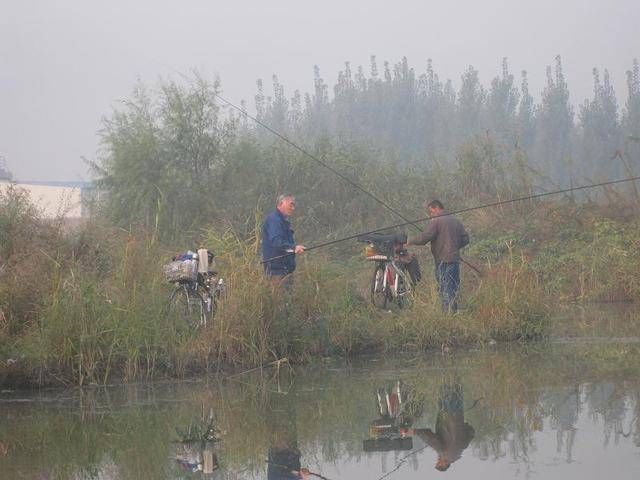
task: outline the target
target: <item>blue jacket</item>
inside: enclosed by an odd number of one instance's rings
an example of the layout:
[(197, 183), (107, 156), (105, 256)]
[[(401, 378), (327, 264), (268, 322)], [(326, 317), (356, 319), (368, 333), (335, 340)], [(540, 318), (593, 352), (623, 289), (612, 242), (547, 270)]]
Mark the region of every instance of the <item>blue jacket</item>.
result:
[[(262, 226), (262, 253), (263, 261), (286, 254), (288, 250), (292, 250), (296, 247), (290, 222), (279, 210), (276, 209), (268, 214)], [(295, 255), (292, 254), (285, 257), (276, 259), (263, 264), (267, 275), (285, 275), (293, 272), (296, 268)]]

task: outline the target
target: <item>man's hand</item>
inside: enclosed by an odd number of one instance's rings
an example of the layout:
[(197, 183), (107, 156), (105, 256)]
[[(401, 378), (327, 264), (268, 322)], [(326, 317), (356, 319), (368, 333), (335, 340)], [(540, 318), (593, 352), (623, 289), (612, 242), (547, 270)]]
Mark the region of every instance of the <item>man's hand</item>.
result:
[(309, 470), (306, 468), (301, 468), (299, 472), (299, 473), (301, 479), (306, 479), (310, 478), (311, 475)]
[(408, 428), (404, 428), (404, 427), (399, 429), (399, 434), (400, 432), (401, 437), (405, 437), (414, 435), (414, 429)]
[(294, 251), (295, 254), (301, 254), (305, 251), (306, 247), (302, 245), (296, 245)]

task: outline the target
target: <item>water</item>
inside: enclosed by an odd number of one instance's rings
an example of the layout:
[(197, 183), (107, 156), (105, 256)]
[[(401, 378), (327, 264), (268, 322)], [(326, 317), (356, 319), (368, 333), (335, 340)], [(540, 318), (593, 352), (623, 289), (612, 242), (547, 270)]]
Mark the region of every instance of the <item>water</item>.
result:
[[(391, 358), (369, 357), (350, 363), (334, 360), (302, 368), (280, 367), (224, 379), (207, 378), (196, 381), (24, 393), (6, 390), (0, 394), (0, 478), (5, 479), (260, 479), (268, 477), (268, 459), (273, 460), (272, 475), (304, 467), (329, 479), (419, 479), (443, 475), (453, 478), (625, 479), (640, 478), (640, 350), (637, 315), (631, 313), (612, 322), (610, 313), (594, 317), (572, 314), (573, 328), (562, 322), (557, 339), (544, 344), (489, 347), (483, 350)], [(206, 432), (211, 412), (220, 442), (180, 442), (187, 437), (202, 437)], [(435, 469), (450, 464), (443, 474)]]

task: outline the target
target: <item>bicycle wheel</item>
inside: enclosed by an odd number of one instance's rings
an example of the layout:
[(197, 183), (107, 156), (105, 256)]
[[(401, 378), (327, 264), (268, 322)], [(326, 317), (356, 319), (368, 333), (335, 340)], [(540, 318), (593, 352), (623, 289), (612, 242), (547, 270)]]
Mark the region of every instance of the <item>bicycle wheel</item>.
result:
[(406, 272), (402, 271), (403, 272), (398, 272), (398, 284), (397, 295), (396, 299), (399, 308), (407, 308), (411, 306), (413, 298), (412, 297), (412, 289), (410, 280), (407, 276)]
[(206, 307), (200, 294), (196, 291), (185, 284), (179, 286), (172, 292), (169, 302), (169, 314), (177, 323), (182, 324), (194, 329), (206, 325), (207, 318), (206, 311)]
[(217, 303), (219, 296), (219, 292), (215, 291), (205, 291), (202, 293), (204, 318), (204, 326), (213, 319), (216, 313), (217, 307)]
[(386, 269), (384, 264), (378, 264), (375, 268), (372, 279), (371, 286), (371, 298), (372, 304), (379, 308), (386, 309), (390, 294), (390, 289), (388, 285), (384, 287), (384, 277)]

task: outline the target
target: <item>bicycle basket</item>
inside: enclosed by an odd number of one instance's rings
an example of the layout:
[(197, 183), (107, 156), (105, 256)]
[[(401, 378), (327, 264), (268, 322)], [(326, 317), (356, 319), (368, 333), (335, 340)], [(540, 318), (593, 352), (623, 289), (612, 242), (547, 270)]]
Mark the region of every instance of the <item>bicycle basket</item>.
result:
[(163, 270), (165, 277), (168, 282), (177, 282), (196, 281), (197, 277), (197, 269), (198, 265), (197, 260), (180, 260), (176, 261), (173, 261), (163, 266)]
[(406, 234), (400, 233), (387, 235), (378, 233), (372, 233), (359, 236), (357, 240), (361, 242), (368, 242), (369, 246), (364, 248), (364, 252), (366, 259), (383, 259), (377, 257), (384, 256), (392, 256), (396, 250), (397, 246), (407, 242)]
[(370, 244), (366, 246), (363, 250), (364, 255), (365, 257), (369, 257), (379, 255), (383, 254), (382, 253), (378, 247), (375, 244), (371, 243)]

